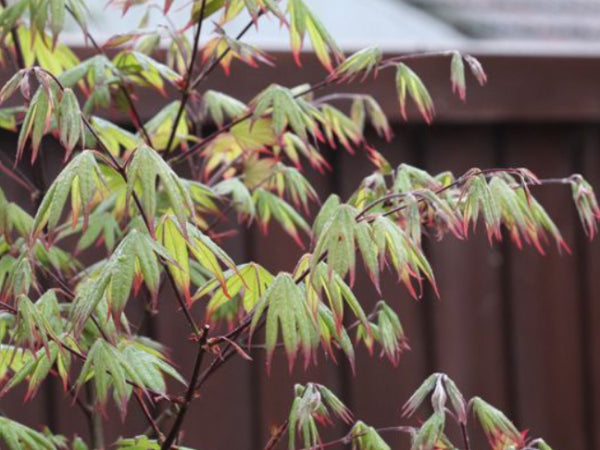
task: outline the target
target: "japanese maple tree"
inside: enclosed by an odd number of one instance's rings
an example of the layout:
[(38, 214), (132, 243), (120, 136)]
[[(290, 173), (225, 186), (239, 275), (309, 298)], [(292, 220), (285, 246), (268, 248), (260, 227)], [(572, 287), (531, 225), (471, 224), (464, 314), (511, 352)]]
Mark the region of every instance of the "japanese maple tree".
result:
[[(26, 383), (26, 398), (35, 401), (41, 384), (55, 376), (90, 421), (91, 442), (33, 429), (0, 415), (0, 442), (11, 449), (103, 448), (134, 449), (184, 449), (189, 407), (210, 379), (233, 358), (247, 358), (251, 347), (265, 349), (267, 373), (275, 351), (285, 352), (290, 366), (322, 364), (345, 357), (353, 367), (356, 346), (363, 345), (396, 363), (409, 346), (394, 304), (381, 299), (373, 311), (365, 311), (352, 289), (359, 258), (378, 291), (382, 271), (392, 271), (415, 298), (426, 282), (435, 288), (435, 274), (422, 249), (423, 236), (466, 239), (476, 226), (484, 229), (491, 243), (508, 234), (516, 246), (567, 248), (560, 231), (531, 191), (546, 184), (560, 184), (572, 190), (574, 203), (588, 237), (595, 236), (600, 213), (592, 187), (579, 175), (542, 180), (525, 168), (474, 168), (463, 174), (431, 174), (405, 163), (393, 168), (364, 135), (367, 126), (389, 141), (394, 136), (378, 100), (368, 95), (343, 93), (344, 86), (377, 76), (379, 70), (395, 71), (397, 100), (403, 116), (414, 106), (427, 123), (435, 118), (434, 102), (410, 62), (417, 58), (445, 58), (449, 61), (451, 89), (465, 101), (467, 76), (485, 85), (485, 72), (476, 58), (453, 51), (386, 57), (374, 46), (346, 56), (304, 0), (195, 0), (189, 4), (166, 0), (159, 7), (166, 18), (182, 5), (191, 11), (187, 25), (148, 28), (145, 16), (139, 27), (98, 43), (87, 26), (88, 14), (84, 0), (17, 0), (3, 7), (0, 17), (2, 61), (14, 73), (0, 91), (0, 126), (19, 134), (12, 165), (1, 164), (3, 186), (10, 181), (31, 194), (33, 214), (0, 192), (0, 394)], [(425, 380), (403, 407), (407, 423), (378, 430), (356, 418), (329, 388), (315, 383), (297, 385), (290, 395), (290, 414), (273, 433), (266, 448), (321, 448), (347, 444), (358, 450), (387, 449), (386, 433), (408, 433), (414, 450), (457, 448), (470, 450), (470, 429), (481, 427), (492, 449), (550, 449), (544, 441), (521, 432), (502, 412), (478, 397), (466, 400), (450, 377), (437, 372)], [(268, 85), (247, 104), (223, 92), (202, 89), (204, 80), (238, 64), (274, 64), (269, 54), (244, 42), (244, 35), (268, 15), (289, 30), (291, 49), (299, 65), (303, 46), (308, 40), (327, 74), (320, 82), (295, 86)], [(265, 232), (277, 225), (308, 250), (288, 272), (272, 273), (255, 261), (236, 261), (222, 249), (222, 221), (234, 215), (240, 224), (257, 223)], [(175, 309), (198, 351), (191, 375), (181, 375), (162, 344), (139, 334), (140, 325), (127, 316), (127, 304), (141, 302), (158, 315)], [(371, 162), (373, 173), (359, 183), (349, 199), (333, 195), (321, 202), (301, 168), (308, 166), (329, 173), (324, 147), (339, 147)], [(106, 403), (114, 402), (124, 418), (132, 408), (141, 408), (149, 426), (148, 435), (135, 435), (107, 443), (102, 428)], [(43, 155), (42, 138), (51, 134), (65, 151), (60, 173), (46, 187), (17, 168), (24, 159), (34, 164)], [(60, 40), (67, 19), (74, 21), (95, 53), (82, 60)], [(150, 121), (141, 119), (137, 93), (148, 88), (164, 94), (164, 106)], [(346, 423), (350, 432), (334, 441), (322, 442), (319, 428), (334, 421)], [(108, 120), (106, 111), (117, 108), (131, 116), (134, 132)], [(132, 8), (158, 9), (155, 3), (144, 0), (110, 1), (125, 14)], [(228, 24), (241, 15), (249, 16), (249, 24), (233, 37)], [(420, 423), (408, 419), (428, 401), (432, 414)], [(99, 248), (92, 263), (79, 255), (94, 244)], [(163, 301), (165, 284), (175, 292), (177, 303)], [(446, 431), (455, 426), (461, 439), (451, 443)], [(338, 93), (320, 95), (324, 87), (335, 87)], [(11, 97), (17, 106), (3, 105)]]

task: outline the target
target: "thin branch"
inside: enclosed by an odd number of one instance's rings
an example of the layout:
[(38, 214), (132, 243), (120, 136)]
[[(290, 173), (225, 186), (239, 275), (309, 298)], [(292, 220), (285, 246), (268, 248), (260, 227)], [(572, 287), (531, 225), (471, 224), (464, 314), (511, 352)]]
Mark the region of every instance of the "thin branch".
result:
[[(335, 440), (320, 444), (320, 445), (308, 448), (302, 450), (320, 450), (325, 448), (329, 448), (341, 444), (349, 444), (354, 440), (364, 435), (366, 432), (356, 434), (352, 435), (352, 432), (350, 432), (342, 437)], [(410, 434), (414, 431), (412, 427), (400, 426), (394, 427), (387, 427), (377, 428), (373, 429), (378, 433), (395, 432)]]
[[(17, 26), (14, 26), (10, 31), (13, 42), (15, 48), (15, 52), (17, 63), (18, 68), (23, 70), (26, 66), (20, 41), (18, 34)], [(7, 5), (5, 0), (0, 0), (0, 5), (5, 9)]]
[(164, 262), (160, 261), (162, 263), (171, 287), (175, 294), (177, 300), (187, 320), (195, 335), (198, 337), (201, 335), (200, 330), (192, 316), (189, 308), (185, 300), (182, 296), (178, 289), (174, 278), (170, 271)]
[[(142, 122), (141, 117), (129, 92), (126, 87), (126, 81), (120, 72), (117, 73), (119, 80), (119, 89), (123, 94), (128, 104), (134, 123), (134, 124), (148, 145), (152, 147), (152, 142), (150, 137)], [(91, 34), (86, 26), (78, 20), (77, 16), (71, 8), (67, 4), (65, 8), (76, 22), (86, 37), (98, 53), (108, 58), (107, 54), (94, 38)]]
[[(159, 428), (164, 421), (169, 418), (176, 414), (176, 411), (172, 410), (178, 408), (178, 404), (174, 405), (169, 405), (169, 407), (163, 410), (157, 418), (153, 419), (153, 423)], [(160, 437), (156, 433), (152, 425), (145, 430), (143, 434), (149, 437)]]
[(39, 196), (39, 192), (35, 186), (14, 167), (12, 169), (0, 162), (0, 171), (4, 173), (14, 181), (28, 191), (32, 196), (37, 197)]
[[(482, 175), (486, 176), (490, 176), (501, 173), (520, 175), (518, 169), (508, 168), (492, 168), (481, 170), (470, 170), (449, 184), (441, 187), (435, 190), (434, 194), (438, 195), (454, 187), (460, 186), (474, 177)], [(419, 190), (400, 193), (396, 192), (390, 193), (377, 198), (365, 206), (356, 216), (356, 220), (361, 220), (365, 217), (366, 213), (379, 204), (384, 203), (390, 200), (404, 198), (410, 195), (418, 194)], [(514, 187), (518, 188), (525, 186), (535, 186), (555, 184), (570, 184), (574, 181), (571, 176), (566, 178), (553, 178), (541, 179), (529, 182), (520, 183)], [(385, 212), (384, 216), (391, 215), (401, 210), (406, 208), (406, 205), (402, 205)], [(419, 201), (425, 201), (427, 198), (421, 197)]]
[[(250, 326), (252, 316), (248, 315), (242, 324), (237, 327), (226, 335), (225, 335), (223, 340), (227, 342), (223, 354), (214, 358), (210, 365), (198, 378), (194, 387), (194, 395), (198, 392), (202, 386), (216, 370), (228, 361), (233, 355), (237, 353), (233, 347), (232, 342), (239, 337), (240, 334)], [(210, 345), (220, 341), (218, 336), (215, 340), (211, 339)]]
[[(221, 52), (221, 53), (206, 69), (202, 71), (199, 75), (192, 83), (190, 87), (191, 90), (195, 90), (199, 84), (206, 80), (208, 76), (219, 64), (229, 53), (233, 49), (229, 46)], [(240, 40), (252, 27), (255, 23), (255, 20), (253, 19), (236, 35), (235, 40)], [(257, 15), (257, 19), (265, 13), (261, 10)]]
[[(212, 345), (224, 341), (227, 343), (221, 355), (216, 357), (209, 366), (199, 378), (195, 390), (196, 392), (200, 390), (202, 386), (209, 378), (216, 371), (235, 355), (237, 352), (233, 347), (232, 342), (236, 340), (241, 334), (249, 328), (252, 322), (252, 314), (249, 314), (239, 325), (224, 336), (213, 338), (208, 343)], [(309, 275), (310, 271), (309, 268), (297, 277), (295, 281), (296, 284), (300, 283)], [(255, 331), (261, 329), (265, 324), (264, 316), (261, 321), (257, 326)], [(323, 254), (319, 260), (320, 261), (324, 260), (325, 256)]]
[(416, 52), (397, 56), (386, 59), (384, 63), (379, 66), (379, 70), (385, 69), (389, 67), (395, 67), (398, 63), (409, 60), (429, 58), (446, 57), (451, 56), (456, 50), (441, 50), (443, 51)]
[(278, 444), (282, 438), (288, 430), (289, 426), (289, 422), (287, 419), (283, 424), (279, 426), (275, 432), (274, 432), (269, 440), (265, 446), (263, 450), (273, 450)]
[[(514, 169), (489, 169), (472, 174), (472, 176), (467, 176), (466, 179), (458, 179), (454, 182), (434, 192), (437, 195), (451, 188), (464, 183), (474, 176), (501, 172), (508, 173), (514, 172)], [(569, 177), (567, 178), (559, 178), (541, 179), (534, 182), (525, 182), (515, 185), (514, 188), (517, 189), (526, 186), (526, 187), (556, 184), (571, 184), (573, 179)], [(406, 204), (402, 204), (382, 214), (384, 217), (392, 215), (404, 210), (407, 206)], [(398, 198), (405, 197), (405, 194), (391, 194), (388, 198)], [(418, 201), (424, 203), (427, 199), (421, 196)], [(419, 191), (412, 191), (413, 195)]]
[(4, 302), (0, 301), (0, 307), (3, 308), (13, 314), (15, 314), (17, 313), (17, 309), (11, 305), (8, 304)]
[[(120, 90), (124, 95), (129, 107), (131, 113), (133, 117), (134, 124), (139, 131), (147, 145), (153, 148), (153, 144), (149, 134), (145, 127), (131, 95), (127, 89), (123, 84), (119, 85)], [(120, 75), (120, 77), (124, 84), (124, 81)]]
[(171, 148), (173, 144), (178, 126), (186, 107), (186, 105), (189, 100), (192, 90), (190, 87), (198, 51), (199, 44), (205, 12), (207, 0), (202, 0), (199, 21), (196, 28), (192, 51), (185, 79), (185, 83), (176, 117), (171, 130), (168, 142), (165, 148), (166, 153), (170, 152)]
[(171, 164), (171, 165), (180, 163), (203, 149), (211, 142), (220, 135), (228, 131), (236, 125), (243, 122), (253, 116), (249, 113), (244, 115), (220, 128), (198, 142), (187, 150), (177, 155), (167, 159), (167, 163)]
[(205, 345), (208, 337), (209, 327), (206, 324), (198, 342), (198, 351), (192, 374), (184, 400), (180, 407), (178, 414), (172, 427), (167, 437), (161, 446), (161, 450), (169, 450), (174, 443), (183, 424), (186, 414), (191, 403), (194, 398), (195, 386), (198, 380), (205, 352)]
[(164, 437), (157, 423), (153, 418), (139, 390), (135, 390), (135, 397), (143, 413), (151, 428), (154, 432), (156, 436), (160, 441)]
[(73, 399), (87, 419), (90, 420), (93, 412), (93, 410), (91, 406), (82, 400), (80, 396), (76, 395), (75, 388), (68, 383), (67, 386), (67, 391)]
[[(197, 147), (197, 150), (190, 152), (192, 148), (175, 157), (170, 158), (167, 162), (177, 163), (188, 158), (190, 156), (206, 146), (211, 141), (220, 134), (228, 130), (234, 126), (250, 117), (250, 116), (239, 119), (239, 121), (234, 121), (223, 128), (213, 133), (193, 147), (191, 148)], [(199, 84), (206, 80), (211, 73), (216, 69), (220, 63), (229, 53), (233, 49), (229, 46), (226, 47), (217, 58), (215, 58), (211, 64), (207, 66), (190, 85), (188, 90), (191, 92), (197, 88)], [(252, 27), (255, 23), (254, 18), (236, 35), (235, 40), (240, 40)], [(258, 14), (256, 20), (265, 13), (261, 10)], [(167, 146), (167, 151), (170, 149)], [(181, 156), (185, 154), (187, 156)]]

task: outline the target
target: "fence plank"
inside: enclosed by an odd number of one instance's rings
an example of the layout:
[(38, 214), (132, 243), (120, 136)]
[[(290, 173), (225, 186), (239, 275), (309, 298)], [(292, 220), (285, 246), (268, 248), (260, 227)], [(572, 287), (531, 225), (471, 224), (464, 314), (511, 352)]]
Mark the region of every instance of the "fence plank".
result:
[[(225, 450), (235, 448), (250, 448), (249, 444), (252, 440), (252, 417), (254, 407), (251, 402), (251, 392), (249, 383), (250, 373), (249, 364), (240, 358), (234, 358), (215, 373), (203, 387), (199, 396), (190, 407), (184, 428), (187, 433), (184, 437), (185, 444), (195, 448), (209, 448), (217, 450)], [(171, 349), (173, 360), (177, 363), (182, 374), (189, 379), (197, 352), (197, 345), (189, 340), (190, 330), (181, 312), (173, 295), (169, 293), (161, 300), (163, 307), (163, 314), (159, 316), (159, 340)], [(244, 261), (247, 257), (245, 253), (244, 234), (239, 234), (224, 243), (223, 247), (236, 262)], [(191, 309), (200, 324), (206, 300), (202, 299)], [(235, 216), (231, 215), (222, 229), (231, 228)], [(203, 369), (207, 367), (214, 356), (205, 354)], [(179, 385), (176, 390), (182, 390)]]
[[(521, 428), (527, 428), (534, 437), (543, 433), (554, 448), (584, 449), (584, 442), (582, 409), (581, 368), (580, 361), (582, 357), (578, 317), (576, 262), (573, 257), (559, 254), (550, 243), (547, 256), (541, 257), (530, 247), (520, 252), (512, 247), (509, 251), (510, 283), (510, 299), (514, 313), (515, 366), (517, 375), (518, 409)], [(534, 127), (514, 126), (506, 129), (507, 148), (504, 162), (509, 166), (528, 167), (541, 177), (558, 177), (568, 175), (572, 166), (567, 142), (568, 128), (557, 126)], [(571, 246), (574, 242), (574, 220), (569, 188), (564, 186), (549, 186), (535, 189), (536, 193), (564, 234), (565, 239)]]
[[(293, 387), (295, 383), (317, 382), (326, 385), (335, 393), (340, 394), (341, 387), (339, 369), (320, 354), (318, 367), (311, 366), (305, 371), (299, 358), (293, 371), (289, 373), (287, 359), (282, 349), (276, 349), (273, 360), (270, 375), (265, 372), (265, 351), (256, 349), (253, 353), (255, 360), (253, 366), (254, 389), (258, 391), (255, 399), (260, 402), (253, 407), (260, 411), (261, 419), (258, 432), (261, 438), (257, 440), (254, 448), (258, 449), (262, 448), (273, 430), (287, 419), (293, 396)], [(251, 257), (275, 274), (280, 271), (291, 272), (300, 257), (309, 248), (302, 249), (293, 242), (292, 238), (283, 232), (274, 221), (269, 227), (269, 236), (265, 237), (254, 228), (250, 234), (252, 241)], [(321, 199), (326, 199), (332, 188), (330, 174), (323, 176), (310, 169), (306, 169), (305, 174), (314, 186)], [(339, 437), (343, 432), (343, 428), (338, 425), (330, 428), (324, 427), (322, 437), (324, 441)], [(263, 333), (253, 338), (253, 342), (264, 342)], [(303, 240), (308, 243), (304, 235)], [(309, 217), (308, 224), (312, 223)]]
[[(396, 368), (383, 357), (379, 357), (379, 349), (375, 348), (373, 356), (361, 346), (357, 349), (356, 362), (356, 374), (349, 379), (349, 402), (357, 418), (372, 426), (379, 427), (399, 425), (407, 422), (400, 416), (401, 407), (432, 368), (429, 359), (429, 347), (431, 340), (428, 332), (427, 299), (416, 301), (410, 297), (406, 290), (391, 273), (385, 273), (381, 278), (382, 294), (378, 294), (363, 269), (359, 259), (354, 290), (366, 313), (370, 312), (378, 300), (383, 298), (398, 314), (412, 349), (403, 355)], [(420, 144), (421, 136), (419, 128), (402, 126), (395, 128), (396, 136), (392, 143), (384, 143), (370, 136), (369, 141), (383, 153), (394, 168), (401, 163), (414, 163)], [(339, 192), (343, 200), (347, 199), (358, 186), (362, 179), (373, 171), (372, 165), (368, 162), (363, 154), (349, 155), (341, 152), (338, 166)], [(385, 438), (392, 448), (407, 448), (410, 442), (404, 434), (386, 434)]]
[[(596, 274), (600, 273), (600, 240), (596, 239), (591, 243), (579, 232), (579, 253), (580, 263), (578, 267), (582, 283), (579, 287), (581, 306), (581, 337), (583, 356), (582, 370), (584, 371), (582, 382), (585, 403), (584, 408), (587, 443), (586, 447), (588, 450), (600, 448), (600, 431), (598, 427), (600, 420), (600, 361), (600, 308), (600, 279)], [(597, 191), (600, 192), (600, 134), (596, 126), (586, 125), (582, 133), (581, 157), (575, 169), (581, 172)]]
[[(498, 264), (500, 256), (498, 246), (490, 246), (481, 225), (462, 242), (450, 234), (439, 242), (432, 242), (429, 246), (430, 261), (437, 279), (441, 299), (433, 304), (433, 320), (435, 331), (435, 370), (447, 373), (457, 384), (467, 398), (478, 395), (505, 411), (508, 405), (506, 372), (498, 369), (506, 365), (503, 335), (502, 310)], [(428, 135), (424, 167), (433, 174), (450, 170), (458, 177), (473, 167), (485, 168), (494, 166), (492, 129), (487, 127), (437, 127), (432, 128)], [(479, 441), (473, 441), (474, 448), (483, 448), (482, 435), (478, 434)]]

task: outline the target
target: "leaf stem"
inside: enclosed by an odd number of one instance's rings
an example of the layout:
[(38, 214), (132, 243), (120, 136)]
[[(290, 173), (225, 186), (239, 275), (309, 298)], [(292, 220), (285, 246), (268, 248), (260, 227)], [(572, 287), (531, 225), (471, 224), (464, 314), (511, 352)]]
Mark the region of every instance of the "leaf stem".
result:
[(5, 309), (13, 314), (15, 314), (17, 313), (17, 309), (14, 307), (4, 302), (0, 301), (0, 307)]
[(335, 93), (331, 94), (325, 95), (324, 96), (317, 98), (313, 101), (313, 104), (318, 105), (327, 102), (331, 101), (346, 100), (352, 101), (358, 99), (363, 99), (369, 96), (364, 94), (352, 93)]
[(0, 171), (4, 173), (14, 181), (28, 191), (31, 195), (35, 197), (39, 197), (39, 193), (37, 187), (32, 184), (16, 167), (11, 168), (0, 162)]
[(471, 450), (470, 441), (470, 439), (468, 434), (467, 425), (466, 423), (460, 422), (460, 425), (461, 433), (465, 448), (465, 450)]

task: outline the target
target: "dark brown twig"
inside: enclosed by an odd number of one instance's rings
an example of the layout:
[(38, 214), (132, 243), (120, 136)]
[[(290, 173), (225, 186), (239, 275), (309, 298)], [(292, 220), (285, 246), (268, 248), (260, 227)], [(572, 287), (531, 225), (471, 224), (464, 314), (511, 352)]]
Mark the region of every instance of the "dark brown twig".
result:
[(163, 439), (162, 433), (158, 425), (152, 416), (139, 390), (135, 389), (135, 397), (143, 413), (151, 428), (159, 440)]
[[(175, 409), (179, 406), (175, 407), (170, 405), (165, 409), (154, 419), (153, 418), (153, 423), (160, 429), (161, 424), (167, 419), (171, 417), (177, 413), (172, 409)], [(143, 434), (149, 437), (160, 437), (156, 433), (153, 426), (149, 426), (144, 432)]]
[[(302, 450), (318, 450), (335, 446), (341, 444), (349, 444), (354, 440), (362, 436), (365, 433), (359, 434), (359, 433), (352, 435), (351, 432), (346, 435), (338, 439), (321, 444), (315, 447), (306, 448)], [(400, 426), (393, 427), (389, 427), (375, 428), (376, 433), (397, 432), (409, 434), (412, 434), (414, 430), (412, 427)]]
[(263, 450), (273, 450), (277, 445), (288, 430), (289, 423), (286, 419), (286, 421), (276, 429), (265, 446)]
[(198, 51), (199, 44), (205, 12), (206, 0), (202, 0), (199, 20), (196, 28), (196, 32), (194, 38), (193, 46), (188, 67), (186, 73), (184, 86), (179, 106), (170, 134), (167, 144), (165, 148), (166, 153), (170, 152), (171, 148), (173, 144), (178, 126), (190, 97), (193, 89), (190, 89), (194, 69)]
[(33, 185), (20, 171), (16, 170), (16, 167), (11, 168), (0, 162), (0, 171), (4, 173), (14, 181), (25, 189), (33, 196), (39, 197), (39, 192), (36, 186)]
[(205, 325), (198, 342), (198, 351), (192, 374), (184, 400), (180, 407), (179, 411), (171, 429), (161, 447), (161, 450), (169, 450), (174, 443), (182, 426), (188, 409), (194, 397), (196, 383), (197, 383), (205, 352), (205, 346), (208, 336), (209, 326)]

